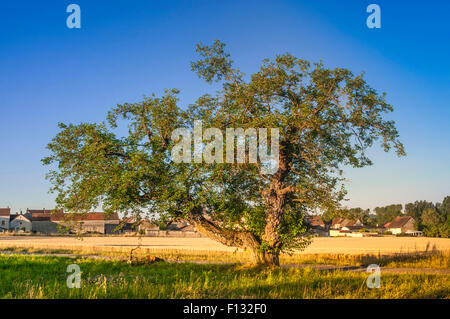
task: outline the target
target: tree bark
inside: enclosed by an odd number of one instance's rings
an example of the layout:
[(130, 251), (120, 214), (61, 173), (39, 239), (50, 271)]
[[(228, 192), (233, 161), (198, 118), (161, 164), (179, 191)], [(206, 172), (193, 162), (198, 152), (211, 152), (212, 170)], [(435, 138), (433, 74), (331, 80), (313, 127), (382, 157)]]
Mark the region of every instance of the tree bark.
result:
[(256, 264), (261, 264), (265, 263), (264, 254), (260, 250), (260, 246), (261, 242), (250, 232), (225, 229), (211, 220), (206, 219), (203, 215), (202, 208), (197, 208), (188, 214), (188, 221), (194, 225), (198, 230), (198, 231), (212, 239), (230, 247), (237, 247), (246, 250), (250, 250), (252, 257), (252, 262)]
[(252, 249), (251, 254), (252, 252), (252, 263), (256, 265), (265, 265), (266, 263), (265, 256), (265, 252), (263, 251), (258, 247), (257, 249)]
[(282, 221), (282, 214), (284, 206), (284, 197), (282, 198), (278, 197), (278, 195), (271, 194), (267, 196), (267, 202), (268, 206), (266, 210), (266, 222), (264, 234), (262, 238), (264, 242), (269, 246), (266, 248), (265, 259), (264, 263), (268, 265), (279, 266), (279, 250), (282, 243), (280, 232), (280, 228)]
[(285, 153), (285, 149), (281, 147), (279, 158), (279, 167), (277, 172), (272, 177), (269, 187), (263, 190), (262, 194), (266, 202), (266, 222), (264, 234), (262, 237), (264, 243), (268, 245), (265, 255), (265, 264), (275, 266), (279, 266), (279, 255), (282, 242), (280, 233), (280, 229), (283, 219), (283, 213), (286, 203), (287, 188), (284, 183), (286, 177), (289, 169), (287, 163), (288, 162)]
[(279, 259), (279, 251), (277, 250), (274, 251), (272, 250), (265, 252), (265, 260), (264, 264), (265, 264), (269, 266), (280, 266)]

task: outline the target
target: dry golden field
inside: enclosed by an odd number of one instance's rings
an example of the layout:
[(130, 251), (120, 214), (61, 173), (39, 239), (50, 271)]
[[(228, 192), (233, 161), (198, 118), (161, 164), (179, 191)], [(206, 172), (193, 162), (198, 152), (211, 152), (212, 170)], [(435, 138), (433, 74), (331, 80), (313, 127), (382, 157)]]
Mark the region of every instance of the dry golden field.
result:
[[(123, 237), (85, 237), (81, 239), (74, 237), (53, 236), (49, 237), (39, 236), (0, 236), (0, 249), (10, 247), (20, 247), (48, 249), (57, 249), (90, 248), (109, 249), (119, 251), (125, 251), (137, 246), (140, 242), (142, 248), (160, 250), (158, 249), (166, 250), (171, 249), (182, 250), (232, 252), (237, 249), (225, 246), (207, 238), (186, 238), (164, 237)], [(303, 254), (375, 254), (404, 253), (429, 250), (450, 251), (450, 239), (440, 238), (414, 237), (374, 237), (352, 238), (334, 238), (316, 237), (308, 248), (298, 253)]]

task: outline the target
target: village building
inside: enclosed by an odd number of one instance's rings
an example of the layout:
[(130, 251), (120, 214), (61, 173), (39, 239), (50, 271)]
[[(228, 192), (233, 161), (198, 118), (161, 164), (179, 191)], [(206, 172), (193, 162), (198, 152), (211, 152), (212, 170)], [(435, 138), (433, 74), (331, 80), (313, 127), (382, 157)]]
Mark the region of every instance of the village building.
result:
[(0, 211), (0, 232), (13, 231), (20, 231), (46, 234), (69, 233), (79, 233), (84, 234), (88, 233), (105, 234), (121, 234), (131, 232), (137, 232), (151, 236), (196, 237), (203, 237), (192, 224), (182, 221), (170, 221), (165, 230), (160, 230), (159, 226), (155, 221), (151, 221), (147, 218), (138, 219), (134, 217), (126, 217), (121, 220), (117, 213), (92, 212), (86, 213), (64, 213), (62, 209), (57, 210), (37, 209), (27, 209), (25, 214), (10, 214), (10, 208), (2, 208)]
[(9, 229), (17, 232), (21, 231), (28, 232), (32, 230), (32, 223), (30, 219), (26, 216), (22, 214), (17, 214), (19, 215), (11, 215), (10, 218), (10, 224)]
[(328, 227), (321, 217), (322, 216), (316, 215), (312, 216), (307, 216), (305, 219), (306, 223), (308, 224), (313, 232), (314, 233), (319, 236), (328, 237), (329, 235)]
[(32, 225), (31, 230), (32, 232), (49, 234), (53, 233), (57, 233), (60, 228), (58, 226), (58, 222), (64, 215), (63, 210), (46, 210), (45, 208), (41, 210), (33, 209), (27, 209), (24, 215), (30, 220)]
[(334, 218), (332, 222), (331, 228), (334, 229), (349, 230), (364, 226), (363, 225), (363, 223), (358, 219), (353, 220), (345, 218)]
[(332, 222), (330, 231), (329, 232), (330, 237), (362, 237), (365, 235), (359, 231), (364, 226), (362, 222), (358, 219), (353, 220), (345, 218), (334, 218)]
[(10, 208), (0, 208), (0, 232), (4, 232), (9, 230), (10, 214)]
[(197, 231), (195, 227), (187, 222), (183, 221), (173, 221), (168, 224), (166, 229), (168, 230), (179, 231), (189, 232), (193, 232)]
[(356, 231), (348, 230), (344, 230), (338, 229), (340, 230), (334, 229), (330, 229), (330, 237), (364, 237), (365, 235), (364, 233)]
[(204, 237), (204, 235), (199, 232), (195, 226), (185, 221), (172, 220), (168, 222), (168, 223), (164, 229), (161, 229), (157, 226), (150, 227), (145, 230), (145, 235), (152, 237), (190, 237), (188, 238)]
[[(95, 212), (82, 214), (72, 213), (64, 213), (63, 210), (48, 210), (44, 209), (40, 210), (32, 209), (27, 209), (26, 213), (18, 216), (24, 216), (19, 219), (24, 222), (27, 220), (30, 225), (26, 229), (36, 233), (51, 234), (61, 232), (97, 233), (102, 234), (114, 234), (120, 222), (120, 220), (117, 213), (108, 214), (100, 212)], [(14, 220), (18, 218), (13, 215), (10, 230), (16, 230)]]
[(67, 230), (72, 231), (79, 233), (88, 233), (111, 234), (116, 234), (121, 233), (119, 225), (120, 223), (120, 219), (117, 213), (91, 212), (89, 213), (68, 213), (63, 216), (58, 217), (58, 219), (54, 221)]
[(409, 216), (398, 216), (392, 221), (385, 224), (384, 227), (385, 228), (393, 234), (396, 235), (402, 233), (410, 233), (414, 235), (419, 235), (419, 234), (416, 230), (415, 225), (415, 221), (413, 217)]
[(133, 217), (125, 217), (121, 220), (120, 224), (120, 228), (121, 232), (126, 233), (136, 233), (134, 232), (144, 233), (148, 230), (159, 230), (159, 225), (158, 225), (153, 221), (151, 221), (147, 218), (137, 219), (139, 218)]

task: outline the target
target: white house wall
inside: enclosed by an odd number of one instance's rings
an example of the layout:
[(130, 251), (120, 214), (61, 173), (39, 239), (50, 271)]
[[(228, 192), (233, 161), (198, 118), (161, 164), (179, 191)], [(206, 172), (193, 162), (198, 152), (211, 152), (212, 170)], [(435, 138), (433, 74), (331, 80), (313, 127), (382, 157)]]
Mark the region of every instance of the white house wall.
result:
[(25, 218), (20, 216), (19, 216), (12, 220), (10, 224), (10, 229), (13, 230), (17, 231), (20, 230), (31, 231), (32, 227), (32, 223)]
[(5, 216), (0, 216), (0, 229), (1, 229), (5, 231), (9, 230), (9, 218), (10, 220), (9, 216), (3, 217)]

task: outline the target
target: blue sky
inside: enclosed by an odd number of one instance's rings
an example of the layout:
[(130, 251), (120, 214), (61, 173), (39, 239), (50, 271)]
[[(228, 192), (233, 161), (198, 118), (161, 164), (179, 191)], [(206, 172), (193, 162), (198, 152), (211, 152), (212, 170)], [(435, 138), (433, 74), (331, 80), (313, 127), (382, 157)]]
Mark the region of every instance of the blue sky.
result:
[[(437, 202), (450, 193), (450, 110), (450, 24), (448, 20), (450, 5), (448, 1), (378, 0), (310, 1), (102, 1), (3, 1), (0, 13), (0, 207), (10, 206), (15, 211), (28, 208), (52, 208), (54, 195), (48, 194), (49, 184), (45, 179), (47, 168), (42, 166), (40, 160), (47, 155), (46, 145), (57, 132), (57, 123), (99, 122), (105, 119), (107, 111), (118, 103), (138, 101), (144, 95), (161, 94), (165, 88), (177, 88), (181, 90), (182, 105), (187, 105), (200, 95), (215, 90), (190, 71), (190, 62), (195, 56), (194, 47), (197, 42), (211, 43), (216, 37), (225, 43), (237, 65), (247, 74), (257, 71), (262, 59), (274, 57), (278, 53), (288, 52), (298, 57), (314, 61), (323, 60), (328, 67), (347, 67), (357, 74), (365, 70), (367, 82), (381, 92), (387, 92), (388, 101), (394, 105), (395, 112), (389, 116), (396, 121), (408, 154), (407, 158), (398, 158), (392, 153), (383, 153), (378, 146), (370, 151), (375, 165), (360, 169), (347, 169), (349, 206), (360, 206), (365, 208), (424, 199)], [(82, 29), (66, 28), (66, 8), (71, 2), (81, 6)], [(369, 29), (366, 25), (366, 6), (376, 2), (381, 8), (381, 29)]]

